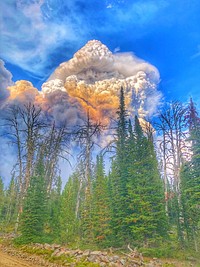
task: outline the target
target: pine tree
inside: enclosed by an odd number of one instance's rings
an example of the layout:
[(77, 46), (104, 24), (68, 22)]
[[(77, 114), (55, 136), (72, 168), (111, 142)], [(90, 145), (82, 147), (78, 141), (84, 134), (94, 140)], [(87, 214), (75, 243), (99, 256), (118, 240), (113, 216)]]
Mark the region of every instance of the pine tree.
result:
[(127, 128), (127, 112), (125, 108), (124, 90), (121, 87), (120, 95), (120, 99), (119, 108), (117, 112), (118, 116), (117, 135), (117, 152), (116, 158), (119, 168), (119, 173), (121, 182), (121, 196), (122, 198), (126, 198), (127, 192), (126, 186), (127, 182), (127, 156), (126, 150)]
[(85, 187), (85, 189), (83, 193), (83, 196), (81, 206), (80, 226), (80, 227), (82, 243), (87, 244), (93, 244), (94, 242), (94, 223), (92, 219), (93, 208), (92, 197), (92, 191), (91, 178), (90, 176)]
[(8, 187), (5, 191), (5, 195), (4, 210), (5, 217), (4, 218), (4, 230), (7, 231), (14, 231), (14, 225), (16, 221), (17, 217), (18, 207), (18, 195), (17, 184), (16, 186), (14, 175), (13, 175), (10, 182)]
[(76, 172), (70, 176), (69, 179), (66, 184), (62, 193), (61, 200), (60, 215), (59, 219), (60, 225), (60, 239), (62, 243), (65, 243), (74, 242), (78, 239), (79, 229), (79, 222), (77, 217), (76, 216), (76, 205), (78, 192), (79, 184), (79, 176), (78, 172)]
[(21, 225), (20, 229), (22, 234), (17, 242), (25, 243), (36, 242), (43, 242), (45, 231), (45, 225), (47, 218), (47, 190), (45, 181), (44, 176), (44, 170), (43, 155), (41, 155), (37, 163), (34, 174), (31, 178), (30, 185), (27, 191), (27, 194), (24, 203), (23, 211), (21, 217), (21, 222), (20, 220)]
[(94, 232), (94, 236), (95, 240), (98, 245), (103, 246), (109, 245), (109, 241), (108, 239), (111, 233), (110, 230), (110, 215), (109, 200), (108, 193), (107, 182), (104, 171), (104, 166), (103, 159), (102, 155), (98, 156), (97, 157), (96, 168), (95, 179), (93, 183), (93, 192), (92, 203), (93, 207), (92, 212), (93, 212)]
[(50, 234), (55, 243), (59, 241), (60, 227), (60, 223), (59, 218), (60, 214), (61, 202), (61, 191), (62, 183), (60, 175), (57, 179), (57, 182), (54, 187), (51, 191), (49, 197), (48, 205), (49, 211), (48, 222)]
[(126, 222), (127, 210), (128, 205), (127, 202), (127, 183), (128, 179), (127, 164), (128, 157), (127, 152), (127, 134), (128, 136), (127, 129), (127, 112), (125, 108), (125, 103), (123, 87), (122, 89), (121, 87), (119, 103), (119, 107), (117, 113), (118, 117), (117, 130), (116, 153), (116, 156), (112, 164), (111, 172), (110, 177), (111, 194), (112, 198), (111, 204), (112, 210), (112, 220), (111, 222), (113, 230), (113, 236), (115, 244), (121, 244), (128, 243), (129, 233)]
[(155, 241), (159, 237), (165, 237), (167, 229), (167, 224), (164, 206), (164, 191), (161, 179), (158, 170), (158, 166), (156, 156), (152, 142), (145, 137), (137, 117), (135, 117), (135, 126), (134, 130), (135, 142), (133, 142), (134, 147), (133, 147), (130, 155), (132, 163), (129, 167), (129, 181), (128, 185), (129, 201), (129, 208), (130, 214), (127, 219), (127, 221), (131, 230), (133, 240), (140, 245), (142, 239), (145, 245), (151, 241)]
[(198, 244), (197, 240), (198, 232), (198, 225), (200, 221), (200, 210), (199, 206), (200, 200), (200, 119), (198, 116), (197, 110), (191, 98), (186, 115), (186, 124), (189, 128), (189, 139), (191, 142), (192, 159), (188, 162), (185, 162), (181, 170), (181, 185), (182, 201), (183, 209), (184, 227), (187, 234), (187, 238), (189, 242), (192, 240), (196, 251), (198, 251)]

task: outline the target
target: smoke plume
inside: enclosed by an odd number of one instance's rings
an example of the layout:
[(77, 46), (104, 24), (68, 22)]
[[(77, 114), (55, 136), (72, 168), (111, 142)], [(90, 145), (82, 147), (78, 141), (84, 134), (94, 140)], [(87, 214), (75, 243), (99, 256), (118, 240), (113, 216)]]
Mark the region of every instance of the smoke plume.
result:
[[(0, 74), (1, 78), (0, 91), (0, 116), (2, 117), (7, 107), (15, 105), (23, 105), (30, 102), (41, 107), (44, 115), (49, 119), (55, 121), (57, 125), (64, 125), (71, 127), (83, 124), (88, 110), (91, 118), (95, 121), (100, 121), (104, 124), (109, 125), (111, 118), (116, 118), (116, 111), (119, 105), (119, 97), (120, 87), (124, 88), (126, 107), (130, 114), (137, 114), (141, 122), (145, 123), (145, 117), (150, 116), (156, 112), (161, 96), (157, 88), (159, 81), (159, 72), (154, 66), (138, 58), (131, 53), (113, 53), (104, 45), (99, 41), (94, 40), (89, 42), (75, 54), (72, 59), (61, 64), (52, 74), (49, 78), (42, 86), (42, 90), (39, 90), (33, 86), (31, 82), (22, 80), (12, 83), (12, 76), (9, 71), (5, 69), (3, 61), (0, 61)], [(13, 153), (12, 148), (7, 146), (7, 162), (9, 166), (13, 166)], [(4, 150), (8, 141), (5, 137), (1, 137), (0, 144), (0, 148)], [(10, 174), (2, 167), (0, 174), (4, 177)], [(5, 157), (1, 157), (0, 161), (1, 165), (6, 166), (3, 162), (5, 161)]]
[[(157, 90), (157, 86), (159, 82), (159, 72), (155, 67), (144, 61), (138, 58), (131, 53), (122, 53), (112, 54), (108, 48), (99, 41), (94, 40), (88, 42), (85, 46), (76, 53), (72, 59), (61, 64), (50, 77), (48, 82), (42, 86), (42, 90), (44, 93), (56, 90), (66, 91), (70, 97), (73, 97), (79, 101), (84, 110), (89, 109), (92, 116), (98, 119), (109, 121), (109, 117), (113, 116), (119, 104), (118, 99), (120, 88), (124, 87), (127, 108), (131, 113), (136, 114), (141, 118), (152, 115), (156, 111), (161, 95)], [(56, 81), (56, 88), (50, 89), (49, 83), (51, 83)]]
[(0, 101), (4, 99), (8, 96), (9, 92), (8, 93), (7, 87), (11, 85), (13, 83), (12, 80), (12, 74), (5, 68), (5, 64), (3, 60), (0, 59)]
[(160, 94), (157, 90), (157, 86), (159, 82), (159, 72), (154, 66), (138, 58), (131, 53), (118, 53), (114, 54), (104, 45), (99, 40), (90, 41), (74, 55), (72, 59), (61, 64), (52, 74), (47, 81), (42, 86), (42, 91), (38, 91), (29, 81), (18, 81), (13, 85), (8, 87), (9, 95), (6, 101), (8, 103), (22, 103), (30, 101), (41, 106), (44, 111), (58, 123), (64, 123), (71, 126), (80, 123), (85, 114), (89, 111), (90, 115), (94, 120), (109, 124), (110, 118), (114, 118), (119, 104), (119, 97), (120, 87), (124, 88), (126, 106), (130, 114), (136, 114), (142, 119), (153, 114), (156, 110), (160, 99)]

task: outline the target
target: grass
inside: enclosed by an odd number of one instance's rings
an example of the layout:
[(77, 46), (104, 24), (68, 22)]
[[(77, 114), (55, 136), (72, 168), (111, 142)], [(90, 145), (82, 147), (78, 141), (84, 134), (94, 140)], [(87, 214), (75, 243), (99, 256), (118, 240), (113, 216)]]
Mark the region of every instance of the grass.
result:
[(52, 250), (37, 248), (37, 247), (25, 245), (26, 246), (18, 246), (18, 248), (24, 252), (25, 252), (32, 255), (36, 255), (44, 257), (44, 259), (52, 263), (62, 264), (66, 266), (70, 266), (72, 262), (73, 264), (74, 262), (74, 267), (99, 267), (100, 265), (96, 263), (84, 262), (84, 259), (77, 261), (75, 257), (67, 255), (53, 256), (52, 255), (53, 251)]
[[(192, 262), (193, 266), (200, 267), (200, 255), (189, 248), (187, 249), (181, 249), (177, 243), (164, 242), (159, 244), (159, 246), (144, 248), (140, 248), (139, 250), (147, 260), (154, 257), (162, 259), (163, 267), (189, 267)], [(53, 263), (61, 264), (65, 266), (71, 266), (72, 262), (74, 265), (74, 267), (99, 267), (100, 264), (87, 262), (84, 258), (78, 260), (75, 256), (71, 255), (52, 256), (53, 250), (40, 248), (33, 245), (22, 245), (14, 243), (15, 248), (32, 255), (37, 255), (42, 257), (46, 260)], [(92, 250), (103, 250), (96, 246), (91, 248), (91, 246), (87, 245), (81, 245), (75, 244), (69, 244), (70, 249), (75, 249), (79, 248), (83, 250), (89, 249)], [(13, 245), (13, 240), (5, 239), (0, 237), (0, 243), (6, 246)], [(120, 254), (120, 250), (115, 252)]]

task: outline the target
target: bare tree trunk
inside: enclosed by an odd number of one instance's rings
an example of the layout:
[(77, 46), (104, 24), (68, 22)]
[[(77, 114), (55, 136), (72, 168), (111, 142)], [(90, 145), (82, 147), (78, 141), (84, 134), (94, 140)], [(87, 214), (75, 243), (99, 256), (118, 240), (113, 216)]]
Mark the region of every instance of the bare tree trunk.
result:
[[(181, 185), (180, 174), (181, 166), (183, 162), (182, 156), (184, 147), (184, 137), (185, 139), (184, 130), (184, 110), (181, 104), (177, 102), (172, 102), (169, 106), (160, 116), (160, 124), (158, 124), (158, 129), (162, 131), (163, 141), (163, 172), (165, 188), (165, 193), (168, 197), (169, 192), (168, 191), (167, 183), (168, 181), (167, 176), (171, 177), (170, 185), (172, 189), (175, 198), (175, 202), (177, 213), (177, 229), (180, 240), (183, 236), (181, 227), (182, 223), (182, 209), (181, 196), (180, 183)], [(168, 201), (166, 201), (166, 213), (169, 213)]]
[[(76, 132), (76, 136), (75, 140), (79, 140), (78, 141), (82, 149), (80, 154), (80, 158), (81, 158), (84, 165), (83, 176), (83, 178), (81, 175), (77, 198), (76, 209), (75, 214), (76, 212), (76, 217), (78, 217), (80, 205), (80, 195), (82, 190), (84, 190), (84, 203), (88, 203), (86, 205), (86, 210), (91, 208), (88, 206), (90, 195), (91, 197), (91, 165), (92, 151), (93, 147), (95, 144), (95, 138), (100, 135), (100, 133), (103, 128), (103, 126), (98, 122), (99, 123), (94, 123), (92, 122), (88, 110), (87, 117), (85, 124), (79, 127), (78, 131)], [(88, 214), (89, 213), (91, 212), (88, 210)]]
[(12, 143), (16, 146), (17, 150), (17, 162), (16, 166), (19, 166), (17, 178), (17, 183), (19, 188), (17, 197), (18, 201), (18, 214), (16, 223), (15, 227), (15, 231), (17, 231), (19, 223), (20, 215), (23, 209), (23, 200), (25, 196), (27, 190), (30, 183), (30, 179), (34, 164), (33, 165), (35, 151), (36, 151), (39, 138), (39, 131), (44, 128), (44, 124), (41, 119), (41, 109), (35, 107), (32, 103), (28, 103), (23, 106), (17, 106), (11, 107), (9, 111), (6, 119), (8, 128), (10, 126), (10, 132), (8, 133), (12, 138)]

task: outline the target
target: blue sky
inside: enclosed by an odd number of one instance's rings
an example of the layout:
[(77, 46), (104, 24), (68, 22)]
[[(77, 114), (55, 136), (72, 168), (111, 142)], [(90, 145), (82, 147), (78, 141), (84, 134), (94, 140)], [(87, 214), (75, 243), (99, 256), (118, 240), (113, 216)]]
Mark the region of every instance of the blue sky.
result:
[(130, 1), (122, 0), (27, 0), (5, 0), (0, 2), (0, 58), (5, 61), (7, 69), (12, 73), (14, 81), (21, 79), (29, 80), (38, 88), (61, 62), (69, 60), (77, 50), (84, 46), (87, 41), (93, 39), (101, 40), (111, 51), (130, 52), (158, 67), (161, 76), (160, 89), (167, 100), (177, 99), (185, 102), (191, 95), (200, 108), (200, 0), (134, 0)]

